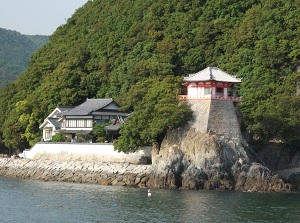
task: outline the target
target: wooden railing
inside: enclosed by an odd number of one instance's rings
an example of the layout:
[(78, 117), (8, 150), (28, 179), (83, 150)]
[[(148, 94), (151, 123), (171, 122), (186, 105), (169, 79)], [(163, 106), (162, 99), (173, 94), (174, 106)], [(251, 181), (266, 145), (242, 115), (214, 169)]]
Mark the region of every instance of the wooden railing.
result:
[(222, 100), (229, 101), (240, 102), (242, 101), (242, 97), (238, 97), (230, 96), (226, 97), (220, 96), (215, 96), (199, 97), (191, 97), (187, 95), (179, 95), (180, 99), (183, 100), (209, 100), (207, 99), (212, 100)]

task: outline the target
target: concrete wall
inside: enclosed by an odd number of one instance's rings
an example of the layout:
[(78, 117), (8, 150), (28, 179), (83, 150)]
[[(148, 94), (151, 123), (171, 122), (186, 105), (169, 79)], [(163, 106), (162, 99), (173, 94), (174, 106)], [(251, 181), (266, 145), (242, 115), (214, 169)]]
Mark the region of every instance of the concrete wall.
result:
[(132, 163), (135, 164), (146, 164), (151, 163), (151, 147), (147, 147), (134, 153), (127, 154), (120, 152), (115, 151), (112, 143), (53, 143), (47, 142), (45, 143), (38, 143), (29, 151), (25, 150), (21, 156), (26, 159), (37, 159), (60, 160), (83, 160), (87, 161), (110, 162)]

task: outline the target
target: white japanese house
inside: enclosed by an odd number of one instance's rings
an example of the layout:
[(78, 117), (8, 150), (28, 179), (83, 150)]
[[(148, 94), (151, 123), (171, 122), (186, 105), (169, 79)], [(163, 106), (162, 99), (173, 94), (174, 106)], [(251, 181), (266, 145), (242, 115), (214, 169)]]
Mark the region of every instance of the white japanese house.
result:
[(187, 95), (181, 95), (181, 99), (205, 99), (224, 100), (228, 100), (236, 102), (241, 102), (241, 97), (236, 97), (236, 84), (241, 83), (241, 79), (238, 78), (223, 71), (217, 67), (207, 67), (207, 68), (196, 73), (192, 74), (191, 73), (188, 77), (184, 77), (184, 84), (187, 88)]
[(61, 117), (61, 113), (65, 112), (75, 107), (73, 106), (57, 106), (49, 115), (39, 127), (39, 128), (43, 130), (43, 141), (49, 141), (51, 140), (53, 135), (54, 135), (61, 130), (61, 123), (58, 122), (59, 118)]
[(103, 99), (88, 99), (83, 103), (75, 107), (65, 106), (59, 106), (44, 120), (43, 124), (40, 125), (40, 129), (43, 129), (43, 141), (51, 141), (53, 135), (60, 131), (70, 138), (73, 139), (79, 131), (86, 134), (90, 133), (93, 129), (94, 124), (98, 123), (99, 124), (105, 123), (110, 121), (114, 123), (110, 126), (108, 126), (105, 130), (113, 133), (118, 132), (121, 124), (123, 124), (123, 120), (130, 114), (127, 112), (123, 112), (119, 111), (120, 106), (111, 98), (105, 98)]

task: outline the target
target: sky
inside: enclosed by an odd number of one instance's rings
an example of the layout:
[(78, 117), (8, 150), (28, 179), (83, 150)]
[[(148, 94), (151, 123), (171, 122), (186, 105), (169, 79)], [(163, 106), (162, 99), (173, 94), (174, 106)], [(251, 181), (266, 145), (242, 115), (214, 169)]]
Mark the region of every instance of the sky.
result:
[(89, 0), (0, 0), (0, 28), (18, 31), (22, 34), (35, 35), (51, 35), (60, 25), (65, 24), (67, 19), (70, 18), (75, 11), (86, 3)]

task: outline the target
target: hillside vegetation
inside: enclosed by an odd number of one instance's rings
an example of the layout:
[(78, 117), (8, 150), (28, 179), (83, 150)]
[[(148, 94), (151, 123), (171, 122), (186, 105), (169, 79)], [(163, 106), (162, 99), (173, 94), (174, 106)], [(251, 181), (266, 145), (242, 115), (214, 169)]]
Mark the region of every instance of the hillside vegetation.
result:
[[(244, 125), (255, 139), (267, 140), (272, 139), (280, 140), (290, 146), (295, 147), (300, 144), (300, 73), (296, 71), (300, 64), (300, 0), (251, 0), (247, 1), (227, 0), (170, 0), (166, 1), (148, 0), (115, 0), (109, 1), (95, 0), (89, 2), (81, 8), (62, 26), (50, 37), (50, 42), (35, 53), (30, 62), (28, 68), (17, 80), (0, 91), (0, 122), (2, 139), (6, 147), (21, 149), (26, 148), (41, 139), (41, 132), (38, 127), (45, 117), (58, 105), (77, 105), (88, 98), (103, 97), (113, 97), (127, 109), (134, 109), (134, 113), (122, 130), (122, 137), (117, 144), (119, 149), (126, 150), (126, 146), (133, 147), (138, 144), (147, 144), (159, 139), (167, 129), (175, 127), (183, 122), (185, 114), (189, 116), (189, 110), (182, 105), (179, 109), (174, 106), (179, 101), (173, 96), (181, 93), (181, 89), (177, 79), (210, 66), (217, 66), (226, 71), (244, 79), (239, 91), (243, 97), (242, 110), (245, 120)], [(146, 110), (149, 106), (155, 109), (153, 114)], [(152, 80), (160, 83), (156, 87)], [(150, 131), (139, 131), (145, 127)], [(178, 123), (171, 125), (179, 117)], [(152, 121), (160, 127), (151, 125)]]
[(0, 28), (0, 88), (7, 84), (12, 82), (17, 79), (18, 76), (26, 69), (32, 54), (39, 48), (43, 45), (48, 42), (49, 38), (48, 36), (36, 35), (23, 35), (18, 32), (4, 29)]

